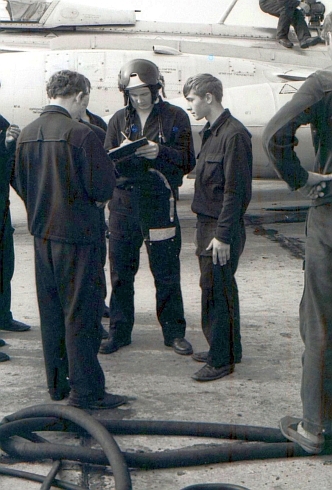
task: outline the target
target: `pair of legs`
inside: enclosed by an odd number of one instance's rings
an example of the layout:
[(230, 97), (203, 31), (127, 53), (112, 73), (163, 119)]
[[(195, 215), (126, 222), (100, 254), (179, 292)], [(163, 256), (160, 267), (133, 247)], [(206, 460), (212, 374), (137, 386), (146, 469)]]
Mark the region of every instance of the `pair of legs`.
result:
[(216, 368), (232, 364), (241, 360), (242, 352), (240, 329), (240, 316), (238, 291), (235, 276), (240, 256), (243, 250), (245, 242), (245, 230), (243, 222), (239, 224), (238, 229), (234, 230), (230, 250), (230, 260), (223, 266), (213, 265), (211, 251), (205, 251), (211, 240), (216, 236), (217, 220), (204, 218), (198, 218), (197, 225), (197, 253), (201, 272), (200, 285), (202, 292), (201, 316), (202, 330), (210, 348), (207, 359), (208, 364)]
[[(145, 241), (151, 271), (153, 275), (156, 289), (156, 311), (158, 320), (162, 328), (165, 344), (171, 344), (177, 338), (184, 338), (186, 326), (180, 282), (180, 264), (181, 234), (178, 219), (176, 215), (173, 224), (169, 220), (169, 203), (167, 195), (156, 199), (143, 197), (134, 191), (116, 190), (112, 199), (110, 208), (109, 245), (109, 252), (112, 290), (110, 302), (110, 339), (123, 345), (130, 343), (134, 320), (134, 280), (139, 267), (140, 248)], [(154, 241), (149, 239), (149, 233), (151, 229), (164, 229), (174, 228), (174, 237)]]
[(296, 0), (285, 0), (281, 1), (271, 0), (261, 0), (259, 2), (261, 10), (278, 18), (278, 22), (276, 38), (279, 39), (287, 39), (288, 37), (290, 26), (293, 26), (297, 37), (300, 43), (304, 40), (311, 37), (310, 32), (302, 12), (296, 8), (298, 3)]
[(280, 422), (280, 427), (283, 433), (287, 438), (300, 444), (307, 452), (315, 454), (321, 452), (324, 446), (324, 432), (331, 434), (332, 408), (332, 266), (332, 249), (331, 204), (310, 208), (307, 219), (305, 261), (305, 282), (303, 294), (300, 305), (300, 331), (304, 346), (304, 352), (302, 358), (302, 371), (301, 394), (303, 413), (302, 418), (284, 417)]
[(7, 217), (8, 222), (5, 224), (3, 236), (0, 245), (0, 321), (0, 330), (12, 321), (11, 304), (11, 281), (14, 271), (14, 252), (13, 233), (14, 231), (10, 223), (10, 216)]
[(305, 261), (305, 283), (303, 295), (300, 306), (300, 332), (304, 345), (301, 393), (303, 408), (303, 424), (305, 429), (315, 434), (319, 434), (326, 428), (331, 430), (332, 412), (332, 282), (332, 241), (331, 216), (332, 206), (329, 204), (310, 209), (307, 220), (307, 231)]
[[(0, 330), (9, 331), (21, 332), (29, 330), (30, 326), (13, 319), (11, 308), (11, 282), (14, 271), (14, 247), (13, 236), (14, 230), (11, 224), (10, 212), (9, 208), (3, 224), (3, 233), (0, 242)], [(9, 359), (8, 355), (6, 360)]]
[(97, 355), (101, 340), (100, 324), (104, 306), (103, 289), (103, 273), (99, 242), (84, 245), (76, 244), (71, 244), (42, 239), (34, 237), (36, 282), (37, 293), (40, 316), (42, 340), (49, 393), (53, 399), (63, 399), (70, 391), (73, 398), (85, 402), (97, 400), (104, 396), (105, 382), (104, 374), (98, 360)]

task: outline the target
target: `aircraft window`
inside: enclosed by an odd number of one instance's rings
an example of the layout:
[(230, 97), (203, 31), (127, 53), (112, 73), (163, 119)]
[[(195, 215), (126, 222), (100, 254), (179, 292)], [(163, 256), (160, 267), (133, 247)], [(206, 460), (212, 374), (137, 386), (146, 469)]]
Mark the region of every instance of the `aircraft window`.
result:
[(7, 15), (6, 13), (4, 17), (2, 10), (1, 13), (1, 20), (9, 20), (13, 22), (38, 22), (48, 8), (52, 0), (45, 1), (27, 0), (8, 0), (5, 2), (1, 2), (6, 4)]

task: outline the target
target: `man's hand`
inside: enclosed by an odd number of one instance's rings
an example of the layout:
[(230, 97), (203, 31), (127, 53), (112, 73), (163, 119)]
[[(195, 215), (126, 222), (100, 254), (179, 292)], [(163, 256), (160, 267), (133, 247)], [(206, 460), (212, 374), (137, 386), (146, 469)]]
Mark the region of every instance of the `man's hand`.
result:
[(151, 160), (156, 159), (159, 153), (159, 145), (156, 143), (149, 140), (147, 145), (145, 145), (139, 148), (135, 151), (135, 156), (139, 157), (143, 157)]
[(213, 238), (210, 243), (206, 250), (208, 250), (207, 251), (212, 249), (212, 255), (213, 263), (214, 265), (218, 264), (218, 260), (221, 266), (225, 265), (226, 263), (230, 258), (230, 245), (223, 242), (215, 238)]
[(298, 190), (306, 197), (313, 199), (318, 199), (325, 196), (325, 192), (326, 186), (326, 182), (332, 180), (332, 174), (328, 174), (324, 175), (312, 172), (308, 172), (308, 179), (305, 185)]
[(19, 127), (18, 126), (13, 124), (14, 125), (11, 125), (7, 128), (6, 133), (5, 142), (7, 148), (8, 146), (8, 145), (14, 141), (16, 141), (21, 131)]

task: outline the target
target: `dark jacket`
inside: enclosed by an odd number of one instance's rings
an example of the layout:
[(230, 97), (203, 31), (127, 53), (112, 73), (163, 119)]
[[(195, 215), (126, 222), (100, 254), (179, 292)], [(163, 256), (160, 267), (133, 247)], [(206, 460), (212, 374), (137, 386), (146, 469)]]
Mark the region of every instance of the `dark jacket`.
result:
[(192, 206), (192, 211), (201, 216), (218, 219), (215, 237), (225, 243), (230, 243), (233, 230), (238, 229), (238, 225), (246, 210), (251, 198), (252, 166), (252, 156), (251, 135), (241, 122), (234, 118), (226, 108), (212, 126), (208, 122), (201, 132), (202, 142), (202, 147), (198, 157), (196, 169), (195, 191)]
[(94, 125), (102, 129), (106, 132), (107, 128), (107, 123), (99, 116), (93, 113), (91, 113), (87, 108), (86, 110), (86, 114), (87, 114), (89, 118), (89, 122), (93, 125)]
[(128, 126), (128, 109), (124, 108), (115, 113), (109, 122), (105, 142), (105, 149), (117, 148), (124, 139), (121, 133), (127, 129), (129, 139), (133, 141), (145, 136), (146, 138), (159, 144), (159, 153), (157, 158), (153, 160), (132, 156), (116, 164), (117, 187), (126, 189), (134, 185), (138, 186), (151, 196), (163, 192), (164, 185), (157, 175), (148, 171), (149, 167), (158, 170), (166, 177), (171, 187), (175, 189), (182, 184), (183, 175), (188, 173), (195, 167), (195, 158), (189, 118), (184, 110), (160, 99), (154, 106), (145, 124), (143, 133), (136, 110), (132, 112), (132, 117)]
[(45, 108), (40, 117), (23, 129), (17, 143), (14, 186), (25, 203), (27, 210), (29, 231), (36, 237), (71, 243), (85, 244), (100, 240), (100, 213), (96, 203), (106, 201), (112, 197), (115, 180), (113, 167), (100, 141), (94, 132), (86, 125), (73, 120), (64, 108), (50, 105)]
[[(311, 124), (316, 157), (312, 171), (323, 174), (332, 173), (332, 68), (325, 70), (320, 70), (309, 76), (292, 99), (279, 110), (266, 126), (263, 135), (263, 146), (270, 160), (280, 177), (287, 182), (291, 189), (295, 190), (305, 185), (308, 178), (308, 173), (303, 167), (294, 149), (297, 144), (296, 132), (300, 125)], [(324, 197), (313, 201), (313, 205), (319, 205), (332, 201), (332, 186), (328, 182), (328, 191)]]

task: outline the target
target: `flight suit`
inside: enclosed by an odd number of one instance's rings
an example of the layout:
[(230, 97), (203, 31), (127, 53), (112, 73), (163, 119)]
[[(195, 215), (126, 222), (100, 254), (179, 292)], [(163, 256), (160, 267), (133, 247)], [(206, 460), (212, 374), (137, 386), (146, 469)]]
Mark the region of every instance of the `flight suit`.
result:
[(139, 118), (135, 111), (125, 108), (117, 112), (109, 122), (105, 142), (105, 149), (117, 148), (123, 140), (122, 132), (127, 131), (128, 138), (134, 141), (143, 136), (159, 144), (159, 153), (155, 161), (131, 156), (115, 163), (117, 182), (113, 197), (109, 204), (109, 250), (112, 290), (110, 304), (110, 340), (123, 345), (130, 343), (134, 320), (134, 280), (139, 267), (139, 259), (140, 249), (144, 240), (147, 250), (150, 268), (154, 278), (156, 290), (156, 307), (157, 317), (161, 325), (165, 343), (170, 344), (177, 338), (184, 338), (186, 326), (180, 282), (180, 262), (181, 236), (174, 195), (175, 191), (182, 183), (183, 175), (191, 171), (195, 164), (195, 160), (189, 118), (183, 110), (160, 99), (153, 107), (142, 132)]

